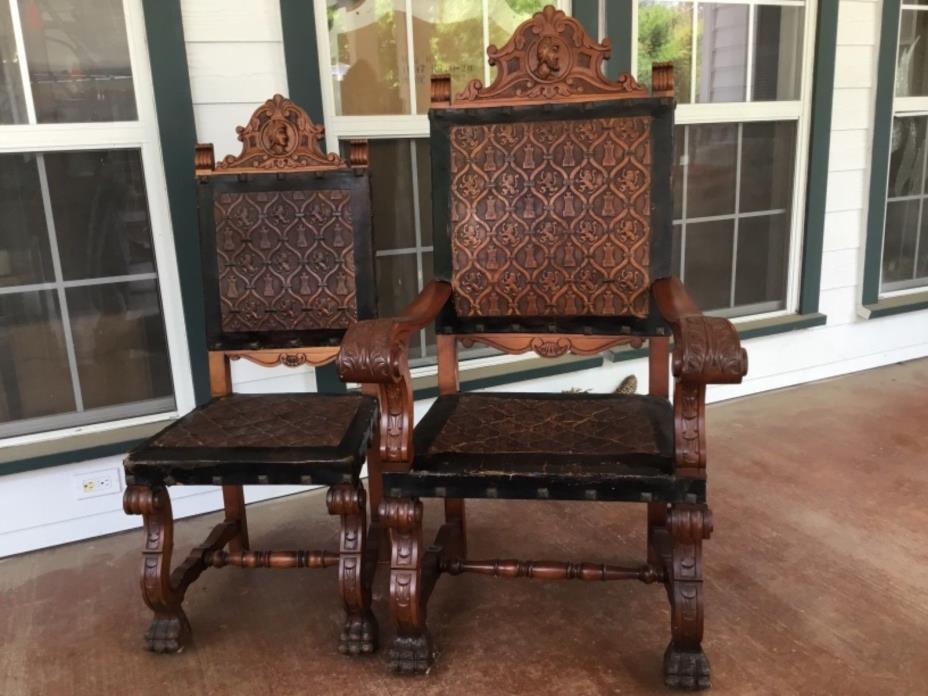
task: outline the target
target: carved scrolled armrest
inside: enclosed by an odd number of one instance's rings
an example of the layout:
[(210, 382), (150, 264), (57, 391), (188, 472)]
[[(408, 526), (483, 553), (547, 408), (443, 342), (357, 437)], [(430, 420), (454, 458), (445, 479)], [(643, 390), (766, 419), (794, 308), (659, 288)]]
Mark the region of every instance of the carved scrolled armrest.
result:
[(665, 278), (653, 282), (653, 294), (660, 314), (671, 326), (674, 335), (673, 374), (684, 382), (704, 384), (740, 383), (747, 372), (748, 363), (746, 351), (741, 347), (738, 332), (729, 320), (718, 317), (709, 317), (702, 314), (690, 297), (682, 283), (677, 278)]
[(442, 281), (431, 281), (422, 291), (403, 311), (399, 317), (360, 321), (349, 327), (344, 336), (336, 363), (339, 376), (344, 381), (385, 384), (401, 381), (406, 366), (407, 342), (410, 335), (433, 321), (451, 295), (451, 285)]
[(399, 317), (360, 321), (353, 325), (346, 331), (336, 363), (338, 374), (342, 380), (377, 385), (381, 409), (380, 436), (380, 456), (386, 462), (410, 462), (412, 453), (413, 409), (411, 381), (408, 364), (408, 340), (410, 335), (433, 321), (451, 296), (451, 285), (442, 281), (431, 281), (415, 300), (406, 307)]
[(673, 373), (677, 379), (674, 394), (674, 445), (676, 474), (683, 476), (703, 477), (706, 464), (705, 390), (708, 383), (740, 383), (747, 370), (747, 354), (741, 347), (737, 332), (731, 322), (722, 318), (704, 316), (690, 297), (681, 282), (675, 278), (665, 278), (653, 282), (652, 293), (659, 312), (670, 325), (674, 333)]

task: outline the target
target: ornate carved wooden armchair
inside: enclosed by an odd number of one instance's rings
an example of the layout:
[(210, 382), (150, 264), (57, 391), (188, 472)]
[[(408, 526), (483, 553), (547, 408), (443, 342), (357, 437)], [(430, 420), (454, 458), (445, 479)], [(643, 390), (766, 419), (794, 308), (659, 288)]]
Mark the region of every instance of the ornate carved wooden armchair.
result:
[[(338, 565), (340, 591), (348, 614), (338, 649), (351, 654), (373, 652), (378, 628), (370, 609), (370, 578), (376, 563), (376, 549), (368, 547), (365, 491), (358, 477), (379, 409), (371, 395), (301, 393), (248, 395), (231, 393), (230, 360), (246, 359), (263, 366), (323, 365), (335, 360), (344, 331), (357, 320), (376, 315), (371, 254), (370, 198), (366, 141), (352, 142), (348, 162), (318, 149), (324, 129), (313, 124), (303, 110), (278, 94), (255, 111), (248, 125), (237, 129), (244, 150), (215, 165), (212, 145), (198, 145), (195, 159), (199, 193), (200, 230), (212, 400), (188, 414), (133, 450), (124, 461), (128, 486), (123, 503), (127, 514), (143, 514), (145, 530), (141, 582), (143, 599), (156, 615), (144, 639), (150, 651), (179, 652), (191, 629), (181, 605), (187, 587), (208, 567), (277, 568), (320, 568)], [(329, 512), (342, 518), (339, 551), (259, 551), (250, 549), (242, 484), (327, 484)], [(171, 570), (173, 516), (167, 486), (178, 484), (222, 485), (226, 517), (178, 568)], [(376, 481), (376, 457), (369, 464)]]
[[(671, 66), (655, 64), (651, 94), (627, 74), (610, 83), (601, 72), (610, 45), (593, 43), (577, 21), (549, 7), (521, 25), (506, 46), (487, 50), (499, 74), (487, 88), (474, 81), (451, 104), (449, 76), (432, 77), (431, 137), (436, 278), (398, 318), (360, 322), (348, 330), (337, 365), (342, 379), (379, 382), (382, 400), (383, 522), (391, 532), (391, 608), (398, 633), (388, 658), (396, 671), (423, 672), (434, 657), (426, 622), (426, 602), (439, 575), (466, 572), (505, 577), (662, 582), (672, 606), (671, 641), (664, 658), (664, 677), (670, 686), (708, 686), (709, 666), (702, 651), (702, 543), (713, 527), (706, 502), (705, 385), (742, 380), (747, 360), (734, 327), (724, 319), (703, 316), (671, 271), (671, 176), (674, 99)], [(464, 498), (639, 502), (648, 505), (648, 562), (636, 567), (567, 562), (468, 559), (466, 555)], [(548, 358), (566, 353), (595, 354), (620, 344), (640, 345), (647, 340), (650, 351), (649, 395), (458, 393), (457, 343), (483, 343), (510, 353), (534, 352)], [(410, 333), (437, 319), (439, 398), (414, 429), (405, 343)], [(444, 498), (445, 520), (432, 547), (422, 546), (422, 497)], [(673, 335), (674, 400), (668, 401), (669, 334)]]

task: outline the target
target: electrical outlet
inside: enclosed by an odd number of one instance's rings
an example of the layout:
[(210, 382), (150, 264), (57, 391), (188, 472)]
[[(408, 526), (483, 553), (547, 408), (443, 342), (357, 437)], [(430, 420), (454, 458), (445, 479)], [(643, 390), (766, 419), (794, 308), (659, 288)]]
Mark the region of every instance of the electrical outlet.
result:
[(118, 470), (113, 468), (77, 474), (74, 478), (77, 490), (77, 498), (80, 499), (120, 493), (122, 489), (120, 474)]

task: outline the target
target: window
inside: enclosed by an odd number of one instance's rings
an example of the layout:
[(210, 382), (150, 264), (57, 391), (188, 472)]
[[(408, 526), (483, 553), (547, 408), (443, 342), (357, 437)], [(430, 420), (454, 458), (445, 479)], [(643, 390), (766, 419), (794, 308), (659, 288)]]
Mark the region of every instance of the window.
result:
[(880, 280), (880, 294), (885, 295), (900, 294), (928, 286), (928, 212), (924, 203), (928, 192), (926, 132), (928, 121), (928, 25), (928, 5), (904, 2), (900, 11), (896, 52), (893, 107)]
[[(328, 149), (336, 150), (340, 142), (357, 136), (371, 139), (370, 162), (379, 304), (382, 315), (397, 314), (432, 277), (430, 168), (427, 118), (432, 73), (451, 73), (453, 90), (461, 90), (474, 77), (488, 84), (492, 78), (485, 51), (489, 44), (503, 45), (519, 24), (553, 0), (362, 0), (351, 2), (316, 0), (316, 17)], [(435, 345), (432, 328), (422, 331), (417, 344), (411, 340), (411, 364), (433, 362)], [(482, 347), (461, 352), (472, 357), (492, 352)], [(562, 9), (569, 9), (566, 2), (558, 2)]]
[(193, 405), (173, 251), (140, 2), (131, 0), (11, 0), (0, 2), (0, 220), (0, 433), (4, 445), (74, 432), (77, 427), (105, 428), (157, 419)]
[(673, 61), (677, 101), (674, 180), (674, 268), (703, 310), (730, 317), (794, 313), (798, 307), (801, 235), (803, 227), (806, 155), (808, 144), (814, 12), (812, 1), (780, 0), (749, 2), (678, 0), (640, 0), (637, 4), (637, 76), (648, 85), (653, 61)]

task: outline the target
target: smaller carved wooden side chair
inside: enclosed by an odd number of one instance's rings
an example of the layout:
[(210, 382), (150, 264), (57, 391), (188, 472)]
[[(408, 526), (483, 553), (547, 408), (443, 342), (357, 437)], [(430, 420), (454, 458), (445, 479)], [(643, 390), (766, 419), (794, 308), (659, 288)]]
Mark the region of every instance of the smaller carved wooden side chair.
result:
[[(195, 158), (212, 398), (132, 451), (125, 460), (127, 487), (123, 505), (127, 514), (143, 514), (145, 529), (141, 581), (143, 599), (155, 614), (144, 640), (155, 653), (180, 651), (191, 629), (181, 605), (187, 588), (208, 567), (277, 568), (320, 568), (338, 565), (340, 591), (348, 615), (338, 648), (349, 655), (374, 651), (378, 629), (370, 608), (370, 584), (377, 554), (367, 529), (366, 493), (358, 477), (379, 411), (375, 397), (365, 394), (232, 394), (230, 360), (246, 359), (263, 366), (323, 365), (335, 360), (344, 331), (357, 320), (376, 316), (371, 250), (370, 198), (366, 141), (351, 142), (348, 161), (319, 150), (324, 128), (314, 125), (303, 110), (278, 94), (255, 111), (248, 125), (237, 129), (244, 150), (215, 165), (212, 145), (198, 145)], [(250, 549), (242, 485), (317, 484), (328, 485), (327, 510), (341, 519), (340, 548), (336, 551), (262, 551)], [(225, 520), (172, 572), (172, 511), (167, 487), (175, 484), (222, 485)], [(377, 481), (376, 454), (370, 462), (372, 481)]]
[[(713, 529), (706, 499), (705, 388), (708, 383), (740, 382), (748, 367), (734, 327), (725, 319), (703, 316), (671, 271), (671, 177), (674, 103), (671, 65), (655, 64), (651, 93), (627, 74), (612, 83), (601, 72), (610, 44), (593, 42), (576, 20), (549, 6), (521, 25), (504, 48), (489, 47), (490, 64), (499, 68), (494, 82), (485, 88), (475, 80), (452, 102), (449, 76), (433, 76), (431, 122), (435, 279), (398, 318), (360, 322), (348, 330), (338, 362), (341, 378), (381, 384), (384, 498), (380, 518), (391, 534), (391, 609), (398, 633), (388, 659), (397, 672), (424, 672), (434, 660), (426, 622), (426, 603), (439, 575), (469, 573), (515, 578), (658, 581), (665, 585), (671, 604), (671, 640), (664, 657), (664, 680), (671, 686), (706, 687), (710, 668), (701, 647), (703, 625), (701, 544)], [(469, 559), (466, 554), (464, 498), (637, 502), (647, 506), (648, 536), (647, 562), (634, 566), (572, 562)], [(647, 340), (650, 353), (650, 394), (458, 393), (457, 345), (479, 342), (510, 353), (532, 351), (546, 358), (571, 353), (591, 355), (621, 344), (641, 345)], [(414, 429), (406, 345), (409, 334), (437, 318), (439, 397)], [(445, 520), (432, 547), (422, 546), (422, 497), (444, 498)], [(669, 335), (673, 335), (674, 400), (669, 401)]]

